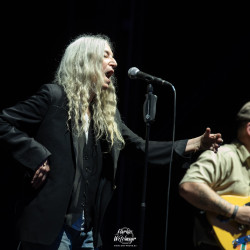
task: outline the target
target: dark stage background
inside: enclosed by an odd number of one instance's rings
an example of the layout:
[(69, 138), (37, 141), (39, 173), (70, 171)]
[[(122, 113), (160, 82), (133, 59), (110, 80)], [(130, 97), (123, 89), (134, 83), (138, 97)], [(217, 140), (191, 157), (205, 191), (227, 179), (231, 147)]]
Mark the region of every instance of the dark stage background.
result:
[[(202, 135), (208, 125), (215, 132), (221, 132), (226, 143), (233, 139), (233, 120), (239, 108), (250, 99), (249, 54), (250, 34), (249, 23), (250, 19), (246, 6), (235, 5), (202, 4), (204, 5), (180, 4), (173, 5), (163, 1), (103, 1), (93, 0), (88, 2), (69, 0), (63, 1), (10, 2), (2, 5), (1, 28), (1, 59), (2, 63), (1, 108), (7, 107), (30, 96), (43, 84), (53, 81), (54, 74), (65, 48), (73, 38), (83, 33), (103, 33), (109, 36), (115, 45), (115, 57), (118, 63), (116, 74), (118, 81), (117, 93), (119, 100), (118, 106), (126, 124), (140, 136), (145, 137), (145, 124), (143, 120), (143, 105), (145, 98), (147, 84), (139, 80), (130, 80), (127, 75), (128, 69), (134, 66), (145, 72), (167, 80), (175, 86), (177, 99), (175, 140)], [(148, 170), (144, 249), (149, 250), (164, 249), (166, 218), (166, 205), (169, 200), (168, 249), (192, 249), (192, 238), (193, 208), (178, 196), (178, 183), (186, 170), (174, 165), (171, 174), (170, 199), (167, 198), (169, 171), (167, 166), (149, 166)], [(137, 238), (139, 225), (143, 161), (140, 165), (122, 154), (117, 175), (117, 188), (106, 215), (103, 232), (104, 250), (115, 249), (114, 236), (120, 228), (129, 227)], [(16, 242), (14, 237), (15, 211), (15, 201), (19, 195), (20, 183), (19, 171), (15, 168), (7, 150), (1, 148), (1, 225), (2, 229), (1, 242), (7, 243), (4, 249), (15, 249)], [(158, 96), (156, 119), (151, 128), (150, 140), (171, 140), (173, 125), (173, 92), (171, 87), (154, 86), (154, 94)]]

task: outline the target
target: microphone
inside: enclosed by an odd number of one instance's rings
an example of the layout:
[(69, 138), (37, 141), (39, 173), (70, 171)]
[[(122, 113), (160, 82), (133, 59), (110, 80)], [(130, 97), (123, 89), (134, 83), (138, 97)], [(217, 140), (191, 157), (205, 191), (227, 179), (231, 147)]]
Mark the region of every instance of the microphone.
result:
[(128, 70), (128, 75), (130, 79), (139, 79), (144, 80), (150, 82), (148, 81), (154, 82), (158, 84), (165, 85), (169, 85), (173, 86), (172, 85), (171, 83), (160, 78), (158, 78), (154, 76), (148, 74), (141, 71), (138, 68), (134, 67), (133, 67)]

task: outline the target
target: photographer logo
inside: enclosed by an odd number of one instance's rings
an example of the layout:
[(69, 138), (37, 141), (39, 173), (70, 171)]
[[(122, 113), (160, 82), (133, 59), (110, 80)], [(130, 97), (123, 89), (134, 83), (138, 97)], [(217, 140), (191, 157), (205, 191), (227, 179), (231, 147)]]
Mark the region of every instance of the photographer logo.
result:
[(114, 237), (115, 247), (136, 247), (136, 245), (132, 244), (136, 239), (136, 236), (135, 238), (133, 232), (130, 228), (126, 227), (122, 227), (124, 228), (119, 229), (117, 233), (116, 233)]

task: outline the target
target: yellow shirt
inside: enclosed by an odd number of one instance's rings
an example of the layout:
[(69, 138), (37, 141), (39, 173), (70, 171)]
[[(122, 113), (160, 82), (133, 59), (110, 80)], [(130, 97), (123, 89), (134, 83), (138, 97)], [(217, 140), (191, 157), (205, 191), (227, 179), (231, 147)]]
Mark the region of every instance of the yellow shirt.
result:
[(209, 150), (203, 152), (194, 163), (192, 163), (180, 183), (187, 182), (206, 183), (216, 192), (220, 195), (233, 195), (250, 196), (250, 154), (243, 144), (238, 143), (240, 142), (235, 142), (230, 144), (226, 144), (220, 147), (217, 153), (215, 153)]

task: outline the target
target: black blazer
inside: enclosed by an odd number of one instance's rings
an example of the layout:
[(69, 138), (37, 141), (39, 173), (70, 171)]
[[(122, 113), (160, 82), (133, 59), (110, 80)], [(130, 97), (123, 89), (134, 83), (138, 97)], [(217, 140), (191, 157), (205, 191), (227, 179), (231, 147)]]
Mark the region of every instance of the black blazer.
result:
[[(25, 205), (18, 224), (20, 239), (24, 241), (43, 244), (51, 244), (55, 239), (62, 227), (69, 202), (73, 185), (76, 165), (76, 156), (82, 153), (76, 151), (76, 147), (74, 147), (74, 138), (68, 128), (67, 123), (68, 112), (66, 95), (61, 87), (56, 84), (44, 84), (37, 93), (26, 100), (18, 103), (12, 107), (4, 109), (0, 115), (0, 141), (9, 148), (12, 153), (14, 159), (16, 160), (30, 172), (31, 178), (38, 166), (48, 158), (50, 164), (51, 170), (44, 185), (37, 190), (32, 189), (28, 182), (25, 197)], [(114, 185), (118, 159), (120, 151), (115, 145), (107, 155), (105, 142), (101, 143), (103, 155), (98, 157), (103, 157), (103, 171), (98, 191), (95, 214), (93, 219), (94, 223), (93, 231), (94, 235), (94, 246), (102, 245), (99, 233), (102, 219), (106, 208), (112, 196)], [(151, 142), (149, 144), (149, 162), (155, 164), (168, 164), (170, 160), (172, 142)], [(131, 148), (132, 152), (141, 152), (136, 156), (143, 155), (145, 145), (145, 141), (132, 132), (122, 121), (117, 110), (116, 119), (119, 128), (126, 143), (126, 147)], [(175, 155), (183, 156), (186, 146), (187, 140), (175, 141), (174, 150)]]

